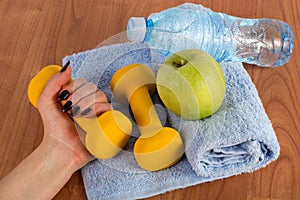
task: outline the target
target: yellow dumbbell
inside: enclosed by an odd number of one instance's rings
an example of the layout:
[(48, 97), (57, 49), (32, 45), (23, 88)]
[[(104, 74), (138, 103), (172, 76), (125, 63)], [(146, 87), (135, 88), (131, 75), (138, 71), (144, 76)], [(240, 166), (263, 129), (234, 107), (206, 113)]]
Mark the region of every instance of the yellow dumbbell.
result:
[[(90, 153), (96, 157), (102, 159), (106, 159), (110, 158), (114, 156), (125, 146), (129, 139), (131, 134), (132, 126), (131, 122), (125, 115), (120, 112), (115, 110), (104, 112), (101, 116), (93, 118), (84, 118), (78, 117), (73, 120), (86, 132), (85, 144)], [(61, 70), (61, 67), (56, 65), (51, 65), (42, 69), (31, 81), (28, 88), (28, 97), (33, 106), (37, 107), (37, 102), (50, 78)]]
[(161, 170), (174, 164), (181, 158), (184, 152), (184, 145), (178, 132), (174, 129), (167, 127), (163, 127), (151, 100), (150, 95), (154, 93), (156, 86), (155, 76), (151, 69), (147, 66), (142, 64), (132, 64), (118, 70), (111, 79), (111, 89), (113, 92), (115, 98), (119, 101), (125, 103), (129, 103), (140, 131), (141, 135), (137, 140), (134, 146), (134, 155), (139, 166), (146, 170), (153, 171)]

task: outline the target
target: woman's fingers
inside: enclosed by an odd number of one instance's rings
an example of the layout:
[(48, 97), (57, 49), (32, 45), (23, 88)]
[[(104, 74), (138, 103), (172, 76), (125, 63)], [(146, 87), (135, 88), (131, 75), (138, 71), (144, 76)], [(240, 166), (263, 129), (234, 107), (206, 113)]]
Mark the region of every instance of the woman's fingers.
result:
[(60, 93), (58, 97), (59, 100), (64, 100), (63, 106), (62, 109), (63, 112), (67, 112), (71, 110), (79, 101), (88, 96), (91, 94), (95, 93), (97, 90), (97, 86), (93, 83), (85, 81), (87, 80), (82, 79), (78, 79), (78, 80), (73, 81), (65, 86)]
[(65, 102), (62, 108), (63, 112), (69, 113), (72, 117), (94, 117), (99, 115), (107, 111), (112, 109), (111, 104), (107, 102), (107, 97), (103, 92), (98, 90), (96, 85), (83, 79), (77, 79), (67, 84), (60, 92), (58, 98), (60, 100), (64, 100)]
[(107, 102), (107, 100), (106, 96), (103, 92), (99, 91), (96, 91), (96, 92), (89, 95), (83, 98), (79, 101), (74, 104), (73, 111), (73, 116), (75, 116), (83, 111), (89, 107), (96, 103), (100, 103)]
[(103, 113), (112, 109), (112, 107), (110, 103), (105, 102), (103, 103), (95, 103), (95, 104), (84, 109), (79, 113), (78, 112), (76, 116), (73, 117), (84, 117), (91, 118), (102, 114)]
[(107, 99), (105, 94), (103, 92), (99, 91), (89, 95), (82, 99), (74, 105), (72, 112), (72, 114), (75, 118), (75, 116), (94, 117), (95, 115), (99, 115), (106, 111), (111, 109), (111, 104), (107, 103)]
[(73, 92), (74, 92), (79, 88), (88, 82), (87, 80), (83, 79), (78, 79), (71, 81), (71, 82), (64, 86), (64, 87), (60, 92), (58, 96), (58, 99), (59, 101), (66, 100), (70, 97)]

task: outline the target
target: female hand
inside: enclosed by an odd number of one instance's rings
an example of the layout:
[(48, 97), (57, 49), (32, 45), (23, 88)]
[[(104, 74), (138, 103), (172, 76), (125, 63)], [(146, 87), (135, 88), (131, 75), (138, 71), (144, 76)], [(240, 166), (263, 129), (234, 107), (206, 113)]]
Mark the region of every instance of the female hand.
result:
[[(111, 109), (111, 104), (107, 103), (107, 99), (105, 94), (97, 89), (96, 85), (84, 79), (81, 79), (70, 81), (71, 73), (71, 68), (69, 67), (64, 71), (57, 74), (50, 79), (38, 102), (38, 109), (42, 118), (44, 126), (44, 138), (42, 143), (45, 143), (56, 148), (60, 148), (61, 152), (60, 156), (73, 159), (69, 162), (74, 162), (80, 168), (93, 159), (92, 157), (83, 144), (84, 142), (85, 133), (78, 127), (76, 127), (70, 116), (75, 117), (93, 117)], [(62, 99), (65, 102), (63, 107), (61, 104)]]

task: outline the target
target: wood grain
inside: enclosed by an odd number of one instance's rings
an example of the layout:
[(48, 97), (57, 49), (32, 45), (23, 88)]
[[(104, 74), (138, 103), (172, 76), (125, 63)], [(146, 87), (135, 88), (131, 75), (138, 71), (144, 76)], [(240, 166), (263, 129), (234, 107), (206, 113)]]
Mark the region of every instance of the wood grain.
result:
[[(55, 63), (60, 64), (64, 56), (93, 48), (106, 39), (125, 30), (128, 18), (132, 16), (147, 16), (151, 13), (181, 4), (184, 0), (148, 0), (144, 1), (130, 0), (70, 0), (66, 1), (58, 0), (45, 1), (41, 0), (1, 0), (0, 5), (0, 92), (0, 125), (0, 179), (7, 174), (39, 145), (43, 136), (43, 127), (38, 113), (29, 103), (27, 99), (27, 86), (32, 77), (44, 66)], [(272, 123), (281, 146), (280, 158), (264, 168), (254, 172), (177, 190), (149, 198), (153, 200), (166, 199), (286, 199), (300, 199), (300, 146), (300, 102), (300, 70), (299, 65), (300, 61), (299, 48), (300, 25), (299, 14), (300, 4), (298, 0), (281, 0), (265, 1), (233, 0), (229, 1), (219, 0), (198, 0), (189, 2), (200, 3), (216, 11), (247, 18), (274, 18), (285, 21), (291, 25), (295, 35), (295, 46), (290, 62), (284, 66), (273, 69), (255, 67), (250, 65), (244, 65), (256, 86), (266, 111)], [(56, 200), (63, 199), (86, 199), (84, 188), (80, 172), (76, 172), (55, 198)]]

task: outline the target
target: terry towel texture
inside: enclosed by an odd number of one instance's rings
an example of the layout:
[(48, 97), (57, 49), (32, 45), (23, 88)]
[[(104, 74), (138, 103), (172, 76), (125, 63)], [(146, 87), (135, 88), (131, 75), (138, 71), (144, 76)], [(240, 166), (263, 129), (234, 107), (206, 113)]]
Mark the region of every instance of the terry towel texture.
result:
[[(168, 191), (239, 174), (256, 170), (263, 167), (278, 157), (280, 148), (272, 126), (265, 112), (255, 87), (241, 63), (220, 63), (226, 78), (226, 97), (220, 109), (210, 117), (202, 120), (192, 121), (184, 121), (158, 104), (158, 97), (154, 96), (154, 101), (162, 121), (168, 122), (170, 126), (176, 128), (182, 136), (185, 146), (185, 154), (181, 161), (169, 168), (156, 172), (145, 171), (136, 164), (132, 149), (136, 137), (132, 137), (125, 149), (112, 159), (106, 160), (96, 160), (83, 167), (82, 174), (88, 199), (134, 199), (147, 197)], [(64, 62), (70, 59), (73, 70), (73, 78), (85, 78), (97, 84), (107, 95), (112, 102), (115, 109), (119, 109), (128, 115), (128, 105), (124, 107), (113, 100), (110, 89), (110, 79), (117, 69), (132, 63), (143, 63), (149, 65), (156, 72), (159, 65), (164, 59), (158, 56), (144, 44), (130, 43), (124, 43), (103, 47), (65, 57)], [(135, 126), (133, 135), (137, 136), (138, 132)]]

